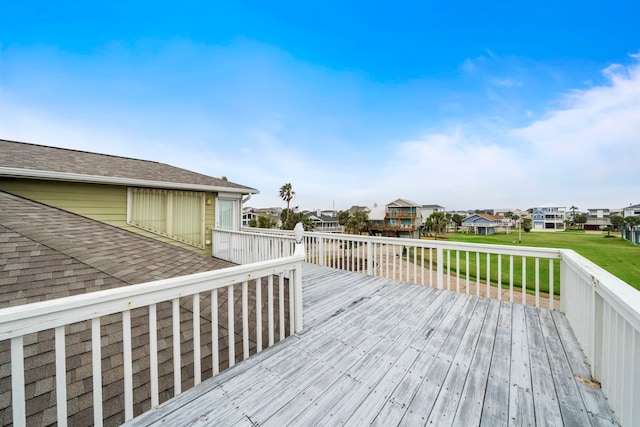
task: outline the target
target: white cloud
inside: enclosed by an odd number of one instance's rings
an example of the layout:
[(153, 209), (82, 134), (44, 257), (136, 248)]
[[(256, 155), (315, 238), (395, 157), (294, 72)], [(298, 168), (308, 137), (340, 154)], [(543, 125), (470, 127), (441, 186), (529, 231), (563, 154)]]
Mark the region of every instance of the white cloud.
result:
[[(390, 104), (385, 110), (379, 102), (393, 99), (399, 91), (412, 94), (401, 100), (414, 103), (418, 92), (425, 96), (431, 94), (390, 85), (376, 89), (385, 96), (364, 96), (366, 85), (354, 77), (299, 63), (287, 56), (265, 57), (259, 63), (264, 79), (242, 90), (244, 83), (258, 77), (245, 65), (254, 63), (251, 50), (225, 67), (213, 67), (219, 77), (244, 69), (244, 78), (210, 86), (196, 78), (199, 95), (192, 102), (177, 90), (146, 106), (106, 93), (102, 103), (83, 106), (93, 114), (73, 115), (74, 111), (22, 96), (21, 88), (10, 87), (0, 92), (0, 137), (5, 138), (160, 161), (258, 188), (262, 192), (249, 202), (254, 206), (283, 205), (277, 195), (280, 185), (290, 181), (297, 193), (295, 204), (307, 209), (335, 207), (344, 209), (354, 204), (385, 204), (401, 196), (419, 203), (437, 203), (452, 209), (496, 207), (524, 209), (549, 200), (581, 207), (621, 207), (640, 195), (640, 143), (640, 65), (613, 65), (602, 71), (607, 84), (567, 93), (543, 118), (519, 129), (509, 122), (514, 103), (500, 102), (482, 118), (464, 119), (465, 109), (454, 92), (441, 100), (440, 106), (452, 101), (462, 107), (446, 110), (453, 116), (445, 123), (436, 117), (428, 117), (430, 130), (415, 138), (386, 137), (412, 128), (420, 116), (404, 117), (404, 111), (393, 114), (403, 103)], [(514, 72), (509, 58), (503, 61), (489, 50), (479, 57), (465, 60), (461, 68), (491, 86), (532, 88), (529, 80)], [(541, 116), (537, 105), (526, 104), (517, 115), (520, 120)], [(377, 114), (367, 115), (361, 105), (370, 103)], [(60, 93), (76, 88), (67, 81), (60, 85)], [(135, 80), (135, 72), (125, 68), (124, 74)], [(232, 50), (220, 56), (238, 58)], [(496, 89), (492, 92), (524, 92)]]
[(502, 207), (515, 207), (526, 208), (547, 200), (556, 200), (560, 203), (575, 204), (583, 208), (603, 206), (614, 208), (626, 204), (629, 197), (640, 197), (640, 140), (640, 65), (608, 67), (603, 73), (609, 79), (607, 84), (573, 92), (563, 99), (563, 108), (550, 111), (547, 116), (525, 127), (492, 134), (476, 129), (466, 128), (462, 125), (444, 132), (430, 133), (419, 139), (397, 144), (394, 156), (385, 169), (385, 178), (378, 181), (379, 187), (396, 192), (397, 197), (403, 197), (426, 203), (439, 203), (451, 208)]
[(530, 144), (531, 153), (550, 175), (557, 177), (570, 175), (579, 177), (582, 182), (599, 187), (617, 177), (625, 179), (637, 179), (636, 183), (640, 184), (639, 170), (637, 160), (640, 156), (640, 83), (640, 65), (634, 64), (627, 67), (618, 66), (606, 68), (603, 73), (608, 79), (609, 84), (571, 93), (565, 100), (565, 107), (549, 113), (547, 117), (514, 132), (515, 136)]

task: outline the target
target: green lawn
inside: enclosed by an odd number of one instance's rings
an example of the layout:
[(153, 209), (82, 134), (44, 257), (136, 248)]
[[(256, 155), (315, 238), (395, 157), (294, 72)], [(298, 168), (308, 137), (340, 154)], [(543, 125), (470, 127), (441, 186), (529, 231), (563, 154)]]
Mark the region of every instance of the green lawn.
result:
[[(446, 240), (473, 243), (482, 243), (521, 246), (525, 246), (573, 249), (578, 253), (610, 272), (640, 291), (640, 247), (620, 238), (619, 233), (615, 233), (616, 238), (605, 238), (606, 233), (586, 233), (582, 231), (568, 231), (566, 232), (538, 232), (522, 233), (522, 244), (517, 244), (518, 234), (514, 233), (506, 234), (502, 233), (488, 236), (483, 236), (461, 233), (449, 233)], [(540, 265), (541, 285), (547, 287), (542, 277), (548, 277), (548, 260), (541, 260)], [(494, 271), (496, 271), (497, 261), (492, 261), (490, 269), (493, 283), (497, 280), (497, 272), (494, 278)], [(527, 287), (531, 287), (531, 268), (527, 265)], [(554, 266), (554, 274), (556, 287), (559, 282), (559, 268)], [(475, 274), (475, 265), (470, 267), (472, 275)], [(508, 261), (503, 259), (503, 271)], [(482, 270), (480, 278), (485, 278)], [(520, 260), (516, 260), (514, 264), (519, 264)], [(505, 277), (503, 273), (503, 287)], [(516, 275), (522, 270), (518, 269)], [(482, 265), (486, 264), (481, 259)], [(461, 259), (461, 265), (465, 264)]]

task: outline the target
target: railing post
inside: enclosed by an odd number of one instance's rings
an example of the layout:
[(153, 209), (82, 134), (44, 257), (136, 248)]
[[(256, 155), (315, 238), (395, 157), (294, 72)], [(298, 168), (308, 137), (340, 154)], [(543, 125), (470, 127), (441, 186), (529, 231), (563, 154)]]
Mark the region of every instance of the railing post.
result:
[(372, 243), (374, 243), (370, 240), (369, 239), (366, 243), (367, 247), (366, 264), (367, 262), (367, 275), (373, 275), (373, 259), (372, 261), (373, 255), (373, 250)]
[(318, 264), (323, 267), (326, 266), (325, 242), (325, 241), (324, 237), (319, 237), (317, 241), (318, 241), (319, 251), (318, 257), (319, 259)]
[(602, 361), (603, 355), (603, 333), (604, 329), (603, 325), (604, 319), (604, 306), (602, 298), (597, 292), (594, 292), (593, 304), (594, 316), (589, 320), (592, 324), (593, 335), (592, 376), (595, 378), (602, 378), (602, 373), (603, 365)]
[(252, 262), (258, 262), (258, 258), (257, 241), (258, 237), (256, 236), (250, 236), (250, 248), (251, 252), (250, 257), (251, 255)]
[[(295, 301), (295, 332), (299, 333), (303, 331), (303, 309), (302, 286), (302, 262), (297, 262), (295, 268), (293, 281)], [(302, 224), (298, 223), (294, 228), (295, 244), (295, 251), (294, 255), (305, 256), (304, 239), (304, 230)]]
[(437, 289), (443, 289), (443, 285), (444, 279), (443, 275), (444, 269), (444, 261), (443, 250), (441, 246), (436, 247), (437, 262), (436, 279)]

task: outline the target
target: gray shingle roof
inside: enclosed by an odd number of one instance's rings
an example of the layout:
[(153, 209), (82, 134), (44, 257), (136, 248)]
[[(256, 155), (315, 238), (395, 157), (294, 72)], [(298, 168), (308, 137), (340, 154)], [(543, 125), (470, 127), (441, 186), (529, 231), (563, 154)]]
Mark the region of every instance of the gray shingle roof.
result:
[(255, 189), (158, 162), (149, 161), (61, 148), (52, 147), (5, 140), (0, 139), (0, 168), (12, 168), (41, 171), (52, 173), (60, 173), (115, 178), (184, 184), (186, 189), (191, 185), (198, 185), (227, 188), (231, 191), (238, 192), (257, 193)]
[[(168, 278), (227, 267), (231, 264), (55, 208), (5, 193), (0, 191), (0, 309), (8, 307)], [(55, 425), (55, 386), (51, 372), (55, 372), (53, 330), (46, 330), (25, 338), (25, 376), (28, 425)], [(92, 383), (90, 379), (92, 363), (90, 323), (81, 322), (67, 328), (66, 344), (68, 385), (67, 406), (70, 425), (92, 425)], [(120, 425), (124, 420), (122, 393), (123, 363), (119, 350), (122, 346), (122, 326), (119, 314), (101, 317), (101, 334), (107, 343), (102, 346), (103, 390), (105, 426)], [(134, 405), (137, 415), (150, 407), (148, 371), (148, 321), (145, 310), (133, 310), (132, 315), (133, 354), (142, 371), (136, 374)], [(172, 350), (172, 311), (170, 301), (158, 304), (159, 387), (161, 402), (173, 394), (173, 362), (169, 354)], [(0, 349), (0, 425), (11, 424), (11, 387), (9, 365), (9, 341), (1, 341)], [(226, 329), (226, 292), (221, 292), (219, 303), (220, 331), (219, 340), (220, 370), (228, 366), (228, 333)], [(192, 318), (190, 299), (180, 301), (180, 317), (182, 325), (181, 347), (187, 350), (191, 344)], [(183, 374), (183, 388), (193, 383), (193, 350), (182, 352)], [(211, 335), (211, 310), (204, 301), (210, 296), (203, 295), (203, 309), (200, 313), (204, 337)], [(210, 348), (206, 343), (201, 347), (203, 379), (212, 375)], [(234, 341), (242, 346), (242, 336)], [(238, 299), (236, 310), (242, 310)]]
[(2, 192), (0, 192), (0, 308), (133, 284), (141, 283), (227, 267), (231, 264), (102, 223), (80, 216)]

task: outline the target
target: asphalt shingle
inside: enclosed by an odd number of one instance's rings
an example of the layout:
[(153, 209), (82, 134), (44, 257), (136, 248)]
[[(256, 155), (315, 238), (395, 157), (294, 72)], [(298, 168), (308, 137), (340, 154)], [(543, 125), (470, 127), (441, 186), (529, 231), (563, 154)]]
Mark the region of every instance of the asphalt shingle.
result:
[[(232, 264), (149, 238), (77, 215), (5, 193), (0, 191), (0, 308), (25, 304), (228, 267)], [(55, 372), (52, 330), (25, 336), (24, 341), (28, 424), (49, 425), (55, 422), (55, 397), (54, 384), (50, 379)], [(92, 420), (92, 398), (90, 329), (89, 321), (67, 326), (68, 410), (71, 424), (88, 425)], [(105, 425), (118, 425), (123, 421), (122, 402), (122, 325), (119, 314), (101, 318), (103, 343), (103, 395), (105, 403)], [(172, 395), (171, 303), (159, 303), (158, 307), (159, 345), (161, 401)], [(0, 425), (11, 424), (9, 341), (1, 341), (0, 349)], [(148, 317), (144, 311), (134, 311), (134, 350), (135, 355), (148, 355)], [(136, 413), (149, 408), (148, 366), (136, 378)], [(189, 300), (181, 303), (181, 323), (189, 326), (192, 319)], [(203, 345), (204, 375), (212, 370), (206, 363), (211, 346)], [(203, 333), (210, 331), (210, 312), (203, 311)], [(187, 369), (193, 369), (193, 352), (182, 353)], [(223, 309), (227, 302), (223, 291), (218, 305)], [(193, 378), (187, 371), (182, 380), (188, 384)], [(188, 337), (181, 340), (188, 350)], [(226, 331), (221, 329), (221, 339), (226, 339)], [(221, 356), (228, 349), (221, 346)]]
[(43, 171), (140, 180), (225, 187), (237, 190), (246, 190), (250, 192), (257, 192), (253, 188), (161, 163), (124, 157), (80, 151), (5, 140), (0, 139), (0, 167), (18, 168), (28, 170)]

